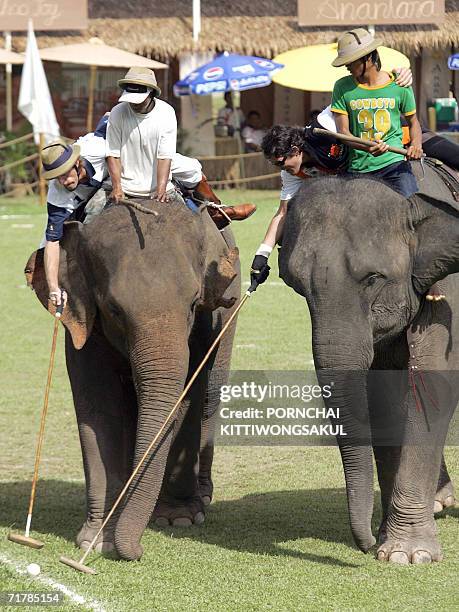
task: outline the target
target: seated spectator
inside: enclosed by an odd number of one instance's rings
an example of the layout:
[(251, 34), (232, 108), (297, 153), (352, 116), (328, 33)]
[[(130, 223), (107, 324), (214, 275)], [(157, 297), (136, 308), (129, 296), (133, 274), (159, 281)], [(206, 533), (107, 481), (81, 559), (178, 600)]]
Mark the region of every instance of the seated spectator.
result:
[(233, 103), (232, 94), (231, 91), (224, 93), (225, 106), (220, 109), (218, 113), (217, 124), (220, 125), (226, 125), (228, 128), (228, 135), (233, 136), (236, 131), (240, 130), (245, 121), (245, 116), (240, 108), (235, 109)]
[(246, 152), (261, 151), (261, 143), (266, 131), (262, 126), (260, 112), (253, 110), (249, 112), (246, 125), (243, 129), (241, 135), (244, 142)]

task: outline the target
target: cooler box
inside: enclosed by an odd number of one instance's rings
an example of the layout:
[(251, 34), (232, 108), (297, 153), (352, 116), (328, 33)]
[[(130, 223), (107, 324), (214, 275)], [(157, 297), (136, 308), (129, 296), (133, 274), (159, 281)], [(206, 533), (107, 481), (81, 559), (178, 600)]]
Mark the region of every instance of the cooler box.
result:
[(438, 98), (433, 100), (436, 113), (437, 124), (447, 124), (451, 122), (457, 121), (458, 106), (457, 102), (455, 98)]

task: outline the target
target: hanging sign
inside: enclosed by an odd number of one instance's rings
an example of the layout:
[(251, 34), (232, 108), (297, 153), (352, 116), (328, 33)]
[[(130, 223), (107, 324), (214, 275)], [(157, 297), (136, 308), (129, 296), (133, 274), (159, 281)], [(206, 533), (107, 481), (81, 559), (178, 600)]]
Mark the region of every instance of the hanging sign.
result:
[(298, 0), (298, 22), (300, 26), (331, 26), (335, 25), (354, 26), (374, 24), (380, 25), (389, 24), (421, 24), (426, 23), (431, 24), (443, 22), (445, 15), (445, 0), (332, 0), (319, 0), (315, 3), (308, 0)]
[(2, 31), (28, 31), (28, 20), (32, 18), (34, 30), (58, 30), (87, 29), (87, 0), (0, 0), (0, 23)]

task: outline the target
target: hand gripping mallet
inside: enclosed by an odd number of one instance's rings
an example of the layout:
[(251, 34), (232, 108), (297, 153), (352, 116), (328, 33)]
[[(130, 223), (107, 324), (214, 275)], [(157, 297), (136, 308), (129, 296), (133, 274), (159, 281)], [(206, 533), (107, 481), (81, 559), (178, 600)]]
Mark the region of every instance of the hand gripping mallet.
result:
[(52, 342), (47, 381), (41, 418), (35, 457), (35, 461), (27, 519), (25, 531), (25, 535), (22, 535), (9, 532), (7, 537), (10, 541), (37, 549), (41, 549), (45, 543), (30, 537), (29, 536), (36, 488), (38, 477), (38, 472), (44, 435), (45, 422), (48, 408), (48, 401), (54, 362), (59, 321), (63, 311), (63, 297), (61, 293), (61, 303), (56, 309)]
[(169, 414), (167, 418), (144, 453), (125, 485), (104, 521), (83, 555), (79, 561), (74, 560), (64, 556), (60, 557), (59, 561), (64, 564), (74, 569), (84, 573), (93, 574), (97, 574), (96, 570), (85, 565), (85, 561), (95, 544), (100, 534), (110, 519), (145, 460), (165, 430), (171, 422), (191, 386), (234, 319), (254, 290), (252, 284), (216, 338), (202, 361), (185, 387)]
[[(352, 143), (363, 145), (367, 147), (379, 144), (377, 142), (370, 140), (365, 139), (350, 135), (338, 133), (332, 131), (319, 128), (313, 128), (313, 134), (323, 136), (332, 139), (337, 139), (349, 144), (352, 148)], [(407, 150), (403, 148), (389, 146), (388, 151), (392, 152), (406, 156)]]

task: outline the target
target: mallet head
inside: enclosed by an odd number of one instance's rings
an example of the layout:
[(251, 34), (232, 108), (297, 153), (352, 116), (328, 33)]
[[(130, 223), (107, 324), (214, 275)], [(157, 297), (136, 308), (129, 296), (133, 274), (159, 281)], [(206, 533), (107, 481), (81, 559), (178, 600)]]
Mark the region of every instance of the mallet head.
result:
[(7, 537), (10, 541), (26, 546), (37, 549), (40, 549), (44, 547), (44, 543), (40, 541), (33, 538), (9, 532)]
[(62, 555), (59, 559), (60, 562), (74, 569), (83, 573), (92, 574), (97, 574), (96, 570), (72, 559), (68, 558)]

